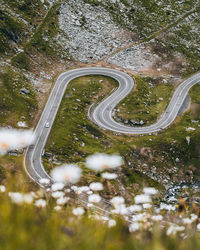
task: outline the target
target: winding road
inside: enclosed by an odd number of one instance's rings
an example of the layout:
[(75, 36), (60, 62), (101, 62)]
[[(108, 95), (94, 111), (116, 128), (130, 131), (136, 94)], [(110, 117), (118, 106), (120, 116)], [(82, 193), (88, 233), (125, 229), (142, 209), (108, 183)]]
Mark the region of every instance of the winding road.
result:
[[(31, 179), (36, 182), (41, 186), (42, 186), (39, 181), (42, 178), (47, 178), (53, 181), (46, 171), (42, 163), (42, 153), (55, 118), (65, 91), (70, 81), (78, 77), (89, 75), (102, 75), (111, 77), (117, 80), (119, 84), (118, 89), (100, 103), (94, 110), (91, 115), (91, 119), (99, 126), (103, 129), (110, 130), (118, 133), (133, 134), (148, 134), (157, 132), (169, 126), (175, 119), (191, 87), (200, 82), (200, 73), (197, 73), (180, 84), (175, 91), (173, 96), (167, 108), (158, 120), (157, 122), (149, 126), (137, 127), (130, 127), (117, 123), (112, 117), (112, 112), (116, 105), (130, 93), (134, 86), (135, 82), (129, 75), (123, 72), (109, 68), (97, 67), (90, 67), (88, 68), (83, 68), (71, 70), (64, 73), (59, 76), (50, 95), (39, 121), (35, 130), (35, 143), (27, 148), (24, 160), (24, 166), (25, 170)], [(46, 125), (47, 121), (49, 124), (47, 129)]]

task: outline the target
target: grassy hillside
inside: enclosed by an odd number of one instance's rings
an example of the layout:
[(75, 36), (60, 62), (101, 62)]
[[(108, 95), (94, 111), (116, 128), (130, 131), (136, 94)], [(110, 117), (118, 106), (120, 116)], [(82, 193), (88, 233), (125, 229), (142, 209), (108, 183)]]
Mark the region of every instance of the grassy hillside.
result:
[[(27, 123), (27, 126), (31, 126), (33, 121), (35, 117), (35, 114), (37, 110), (37, 101), (36, 94), (33, 90), (31, 85), (28, 79), (24, 75), (17, 72), (8, 67), (3, 68), (5, 69), (0, 73), (0, 122), (1, 126), (6, 126), (11, 125), (9, 126), (17, 127), (17, 121), (23, 121)], [(27, 93), (23, 92), (24, 88)]]
[[(122, 181), (127, 188), (132, 183), (143, 183), (137, 178), (138, 174), (135, 170), (146, 174), (159, 182), (167, 184), (169, 182), (199, 180), (198, 160), (199, 144), (199, 133), (198, 122), (194, 124), (193, 120), (199, 121), (199, 114), (198, 110), (199, 104), (199, 86), (194, 86), (190, 92), (192, 100), (192, 109), (177, 119), (175, 123), (169, 128), (157, 135), (136, 136), (116, 135), (108, 131), (102, 131), (87, 120), (87, 110), (93, 101), (98, 102), (97, 96), (107, 95), (109, 91), (102, 86), (112, 89), (112, 80), (101, 77), (84, 77), (72, 81), (64, 96), (65, 96), (62, 102), (46, 147), (46, 151), (52, 153), (58, 162), (82, 162), (87, 155), (96, 152), (118, 153), (126, 159), (126, 165), (122, 169)], [(135, 103), (136, 96), (142, 96), (138, 102), (141, 103), (148, 103), (149, 98), (145, 93), (145, 88), (138, 87), (136, 92), (131, 93), (126, 99), (131, 99)], [(159, 84), (153, 87), (152, 95), (157, 92), (161, 96), (161, 87), (171, 89), (164, 94), (172, 95), (172, 86), (168, 85), (160, 86)], [(134, 120), (138, 113), (142, 119), (140, 110), (145, 107), (140, 105), (141, 108), (124, 115), (121, 112), (121, 116), (127, 119), (127, 116)], [(151, 110), (158, 110), (159, 102), (151, 102), (151, 109), (148, 115), (156, 118), (159, 117), (159, 113), (152, 114)], [(163, 97), (163, 107), (159, 111), (163, 111), (170, 98)], [(148, 84), (138, 78), (140, 86), (144, 85), (148, 88)], [(196, 131), (190, 132), (185, 130), (190, 127), (194, 127)], [(46, 166), (53, 166), (52, 162), (48, 162), (46, 157), (45, 162)], [(191, 138), (188, 146), (186, 139), (187, 135)], [(124, 111), (129, 109), (125, 106), (122, 106)], [(103, 83), (98, 82), (103, 78)], [(175, 162), (178, 157), (179, 161)], [(143, 118), (145, 122), (145, 115)]]
[(163, 83), (161, 78), (154, 79), (150, 77), (135, 77), (136, 85), (134, 90), (123, 100), (119, 104), (116, 108), (116, 115), (115, 113), (116, 120), (120, 120), (120, 118), (127, 120), (132, 120), (138, 123), (142, 120), (146, 125), (154, 123), (166, 108), (172, 96), (173, 91), (174, 87), (171, 83), (163, 84)]
[[(117, 87), (117, 82), (108, 77), (98, 76), (85, 76), (72, 81), (66, 91), (45, 148), (43, 162), (48, 172), (61, 163), (78, 163), (83, 171), (83, 176), (78, 185), (87, 185), (95, 181), (104, 183), (105, 189), (99, 194), (108, 199), (117, 195), (122, 195), (128, 204), (133, 204), (134, 196), (139, 193), (144, 186), (154, 186), (161, 192), (155, 200), (156, 208), (142, 210), (143, 215), (147, 213), (147, 220), (139, 221), (141, 227), (137, 232), (129, 233), (128, 223), (118, 217), (113, 217), (118, 222), (116, 227), (108, 228), (105, 219), (99, 218), (92, 219), (94, 211), (87, 208), (86, 214), (78, 218), (72, 214), (72, 209), (80, 205), (73, 196), (59, 211), (55, 211), (56, 201), (49, 193), (39, 189), (38, 185), (30, 181), (23, 168), (23, 151), (6, 155), (0, 157), (0, 185), (5, 185), (6, 192), (0, 186), (0, 249), (75, 249), (128, 249), (158, 250), (163, 249), (190, 249), (195, 250), (200, 248), (199, 233), (195, 231), (200, 215), (198, 204), (193, 201), (199, 199), (199, 193), (195, 190), (191, 193), (187, 190), (185, 194), (187, 199), (194, 203), (179, 204), (172, 214), (157, 210), (166, 188), (172, 184), (199, 182), (200, 171), (199, 166), (200, 142), (200, 85), (195, 86), (190, 90), (191, 103), (190, 108), (167, 129), (157, 134), (141, 136), (132, 136), (117, 134), (101, 129), (88, 120), (87, 114), (91, 104), (97, 103)], [(48, 97), (50, 91), (58, 75), (68, 69), (82, 66), (101, 65), (113, 67), (106, 59), (123, 52), (125, 60), (135, 50), (137, 60), (143, 62), (141, 52), (135, 45), (143, 44), (142, 51), (149, 47), (149, 53), (157, 59), (156, 63), (145, 72), (145, 64), (139, 73), (134, 75), (137, 87), (116, 107), (115, 119), (120, 122), (132, 120), (138, 122), (142, 120), (145, 124), (154, 123), (166, 107), (178, 81), (200, 70), (199, 29), (199, 16), (200, 0), (165, 0), (161, 1), (153, 0), (105, 0), (57, 0), (1, 0), (0, 9), (0, 126), (17, 128), (19, 121), (25, 122), (28, 128), (34, 127)], [(68, 4), (72, 7), (78, 3), (84, 5), (84, 9), (73, 9), (74, 29), (78, 27), (96, 36), (100, 36), (98, 26), (91, 27), (92, 19), (90, 13), (101, 16), (98, 7), (104, 12), (104, 16), (109, 17), (110, 32), (101, 42), (106, 44), (109, 39), (125, 39), (119, 35), (107, 39), (113, 31), (111, 27), (119, 27), (121, 33), (131, 39), (124, 47), (116, 46), (110, 55), (106, 50), (105, 57), (98, 61), (87, 61), (81, 64), (79, 58), (72, 57), (70, 46), (81, 53), (81, 49), (89, 45), (76, 44), (60, 26), (61, 8)], [(87, 156), (96, 152), (117, 153), (125, 159), (122, 167), (115, 171), (118, 175), (118, 180), (102, 181), (101, 175), (87, 169), (84, 162)], [(181, 224), (183, 218), (189, 218), (191, 212), (198, 216), (192, 224), (184, 224), (185, 231), (174, 235), (167, 236), (166, 231), (170, 224)], [(35, 198), (31, 204), (17, 204), (11, 201), (9, 192), (30, 193)], [(155, 223), (150, 220), (153, 213), (163, 214), (163, 220)], [(47, 205), (42, 209), (34, 205), (37, 199), (44, 199)], [(134, 55), (125, 67), (120, 62), (120, 56), (117, 65), (128, 68), (135, 58)], [(77, 17), (81, 16), (81, 23), (77, 22)], [(151, 56), (146, 58), (151, 62)], [(77, 43), (84, 43), (81, 39)], [(99, 47), (98, 43), (94, 46)]]

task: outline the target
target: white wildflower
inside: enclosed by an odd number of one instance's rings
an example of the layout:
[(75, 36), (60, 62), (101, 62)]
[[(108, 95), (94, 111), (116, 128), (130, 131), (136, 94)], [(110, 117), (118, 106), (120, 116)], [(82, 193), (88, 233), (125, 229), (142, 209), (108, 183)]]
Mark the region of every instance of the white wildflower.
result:
[(160, 210), (163, 210), (174, 211), (176, 208), (174, 205), (162, 203), (160, 205)]
[(185, 224), (191, 224), (193, 222), (192, 219), (188, 218), (184, 218), (182, 220), (184, 225)]
[(187, 135), (186, 140), (189, 146), (191, 139), (189, 135), (188, 137)]
[(11, 199), (13, 203), (20, 204), (22, 204), (24, 202), (23, 195), (21, 193), (17, 192), (9, 192), (9, 194), (8, 194)]
[(71, 190), (75, 191), (75, 193), (78, 189), (78, 187), (74, 185), (72, 187), (71, 185)]
[(188, 132), (193, 131), (197, 130), (196, 129), (192, 127), (190, 127), (186, 128), (187, 133)]
[(151, 200), (150, 196), (145, 194), (140, 194), (142, 195), (136, 195), (134, 198), (136, 204), (150, 203), (151, 201)]
[(154, 215), (150, 218), (154, 221), (161, 221), (163, 218), (163, 216), (161, 215)]
[(42, 178), (39, 180), (40, 184), (48, 185), (50, 182), (50, 180), (46, 178)]
[(102, 178), (111, 180), (112, 179), (116, 179), (117, 178), (117, 174), (113, 173), (106, 172), (102, 173), (102, 176), (101, 174)]
[(60, 182), (57, 182), (53, 184), (52, 185), (51, 187), (52, 191), (57, 191), (61, 190), (65, 187), (64, 183)]
[(94, 170), (98, 171), (102, 171), (106, 169), (112, 168), (113, 169), (118, 167), (122, 165), (122, 158), (120, 156), (116, 155), (109, 155), (102, 153), (97, 153), (88, 157), (87, 156), (86, 162), (86, 166), (91, 169)]
[(192, 214), (190, 215), (193, 222), (198, 219), (198, 216), (196, 214)]
[(143, 206), (144, 209), (149, 209), (153, 206), (152, 205), (148, 203), (144, 203)]
[(94, 191), (98, 191), (103, 190), (103, 185), (101, 183), (97, 182), (94, 182), (90, 184), (89, 187), (90, 189)]
[(143, 190), (144, 194), (149, 195), (154, 195), (158, 193), (158, 192), (155, 188), (151, 187), (145, 187)]
[(95, 206), (91, 203), (87, 203), (87, 207), (91, 208), (91, 207)]
[(125, 205), (126, 204), (122, 204), (115, 206), (115, 209), (111, 210), (112, 213), (122, 215), (127, 215), (129, 212)]
[(113, 197), (110, 201), (113, 205), (115, 207), (124, 203), (124, 198), (120, 196), (115, 196), (117, 197)]
[(96, 216), (95, 214), (93, 218), (97, 220), (103, 221), (104, 222), (109, 221), (109, 218), (105, 216), (101, 216), (96, 214)]
[(36, 200), (35, 205), (36, 206), (42, 208), (46, 207), (46, 201), (43, 199), (38, 199), (40, 200)]
[(33, 198), (32, 194), (24, 194), (23, 197), (23, 201), (28, 204), (31, 204), (33, 202)]
[(111, 219), (109, 220), (108, 221), (108, 227), (112, 227), (116, 226), (116, 221), (112, 219)]
[(88, 199), (89, 203), (97, 203), (101, 201), (101, 197), (97, 194), (91, 194), (93, 195), (89, 195)]
[(87, 186), (80, 186), (82, 187), (77, 187), (79, 188), (75, 191), (77, 194), (81, 194), (82, 192), (86, 192), (90, 190), (91, 189)]
[(0, 129), (0, 154), (4, 154), (12, 150), (18, 150), (27, 146), (34, 142), (34, 138), (33, 133), (31, 130), (25, 130), (7, 129)]
[(109, 221), (109, 218), (106, 216), (101, 216), (101, 220), (104, 221)]
[(200, 231), (200, 223), (198, 224), (197, 225), (197, 230)]
[(70, 198), (64, 197), (59, 197), (61, 198), (57, 199), (56, 203), (59, 205), (62, 205), (66, 204), (69, 199)]
[(6, 191), (6, 189), (4, 185), (0, 185), (0, 192), (2, 193)]
[(58, 205), (54, 207), (54, 210), (59, 211), (61, 210), (61, 206)]
[(136, 212), (140, 212), (142, 209), (143, 208), (139, 205), (134, 205), (127, 207), (127, 208), (130, 214), (131, 213)]
[(139, 230), (140, 226), (139, 223), (135, 222), (135, 223), (130, 224), (129, 228), (129, 232), (134, 232), (138, 230)]
[(82, 207), (78, 207), (74, 209), (72, 210), (74, 211), (72, 211), (74, 215), (79, 216), (83, 215), (85, 212), (85, 211)]
[(138, 214), (132, 216), (132, 221), (136, 222), (141, 221), (142, 222), (146, 222), (147, 221), (147, 217), (148, 217), (145, 213), (142, 213)]
[(172, 225), (168, 228), (167, 233), (167, 235), (172, 235), (170, 234), (174, 235), (178, 232), (184, 231), (185, 229), (185, 227), (184, 226)]
[(93, 191), (90, 190), (90, 191), (85, 192), (89, 195), (93, 194)]
[(79, 167), (79, 166), (71, 164), (72, 165), (65, 165), (55, 168), (51, 173), (51, 175), (55, 182), (71, 183), (75, 183), (78, 182), (81, 176), (82, 171)]
[(60, 191), (55, 191), (57, 192), (52, 192), (52, 197), (55, 198), (60, 198), (64, 196), (64, 192)]
[(160, 208), (154, 208), (154, 212), (158, 214), (160, 213)]

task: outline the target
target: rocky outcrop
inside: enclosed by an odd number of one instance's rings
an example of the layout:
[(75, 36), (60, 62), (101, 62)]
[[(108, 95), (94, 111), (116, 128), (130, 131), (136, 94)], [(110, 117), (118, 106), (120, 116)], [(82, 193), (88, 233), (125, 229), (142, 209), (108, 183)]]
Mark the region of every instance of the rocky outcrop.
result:
[(128, 32), (127, 30), (123, 29), (117, 25), (110, 13), (105, 10), (102, 6), (90, 5), (86, 3), (82, 0), (77, 1), (71, 0), (62, 4), (60, 8), (59, 23), (60, 28), (64, 31), (65, 36), (60, 34), (57, 38), (60, 43), (76, 60), (83, 62), (88, 62), (100, 59), (116, 50), (118, 48), (124, 45), (132, 42), (132, 32)]

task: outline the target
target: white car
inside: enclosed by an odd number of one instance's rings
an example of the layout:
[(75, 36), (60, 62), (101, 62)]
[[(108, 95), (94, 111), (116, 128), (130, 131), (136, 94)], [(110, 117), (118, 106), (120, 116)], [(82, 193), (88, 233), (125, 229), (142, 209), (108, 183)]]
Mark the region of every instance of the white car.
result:
[(48, 128), (49, 128), (49, 122), (46, 122), (45, 127)]

